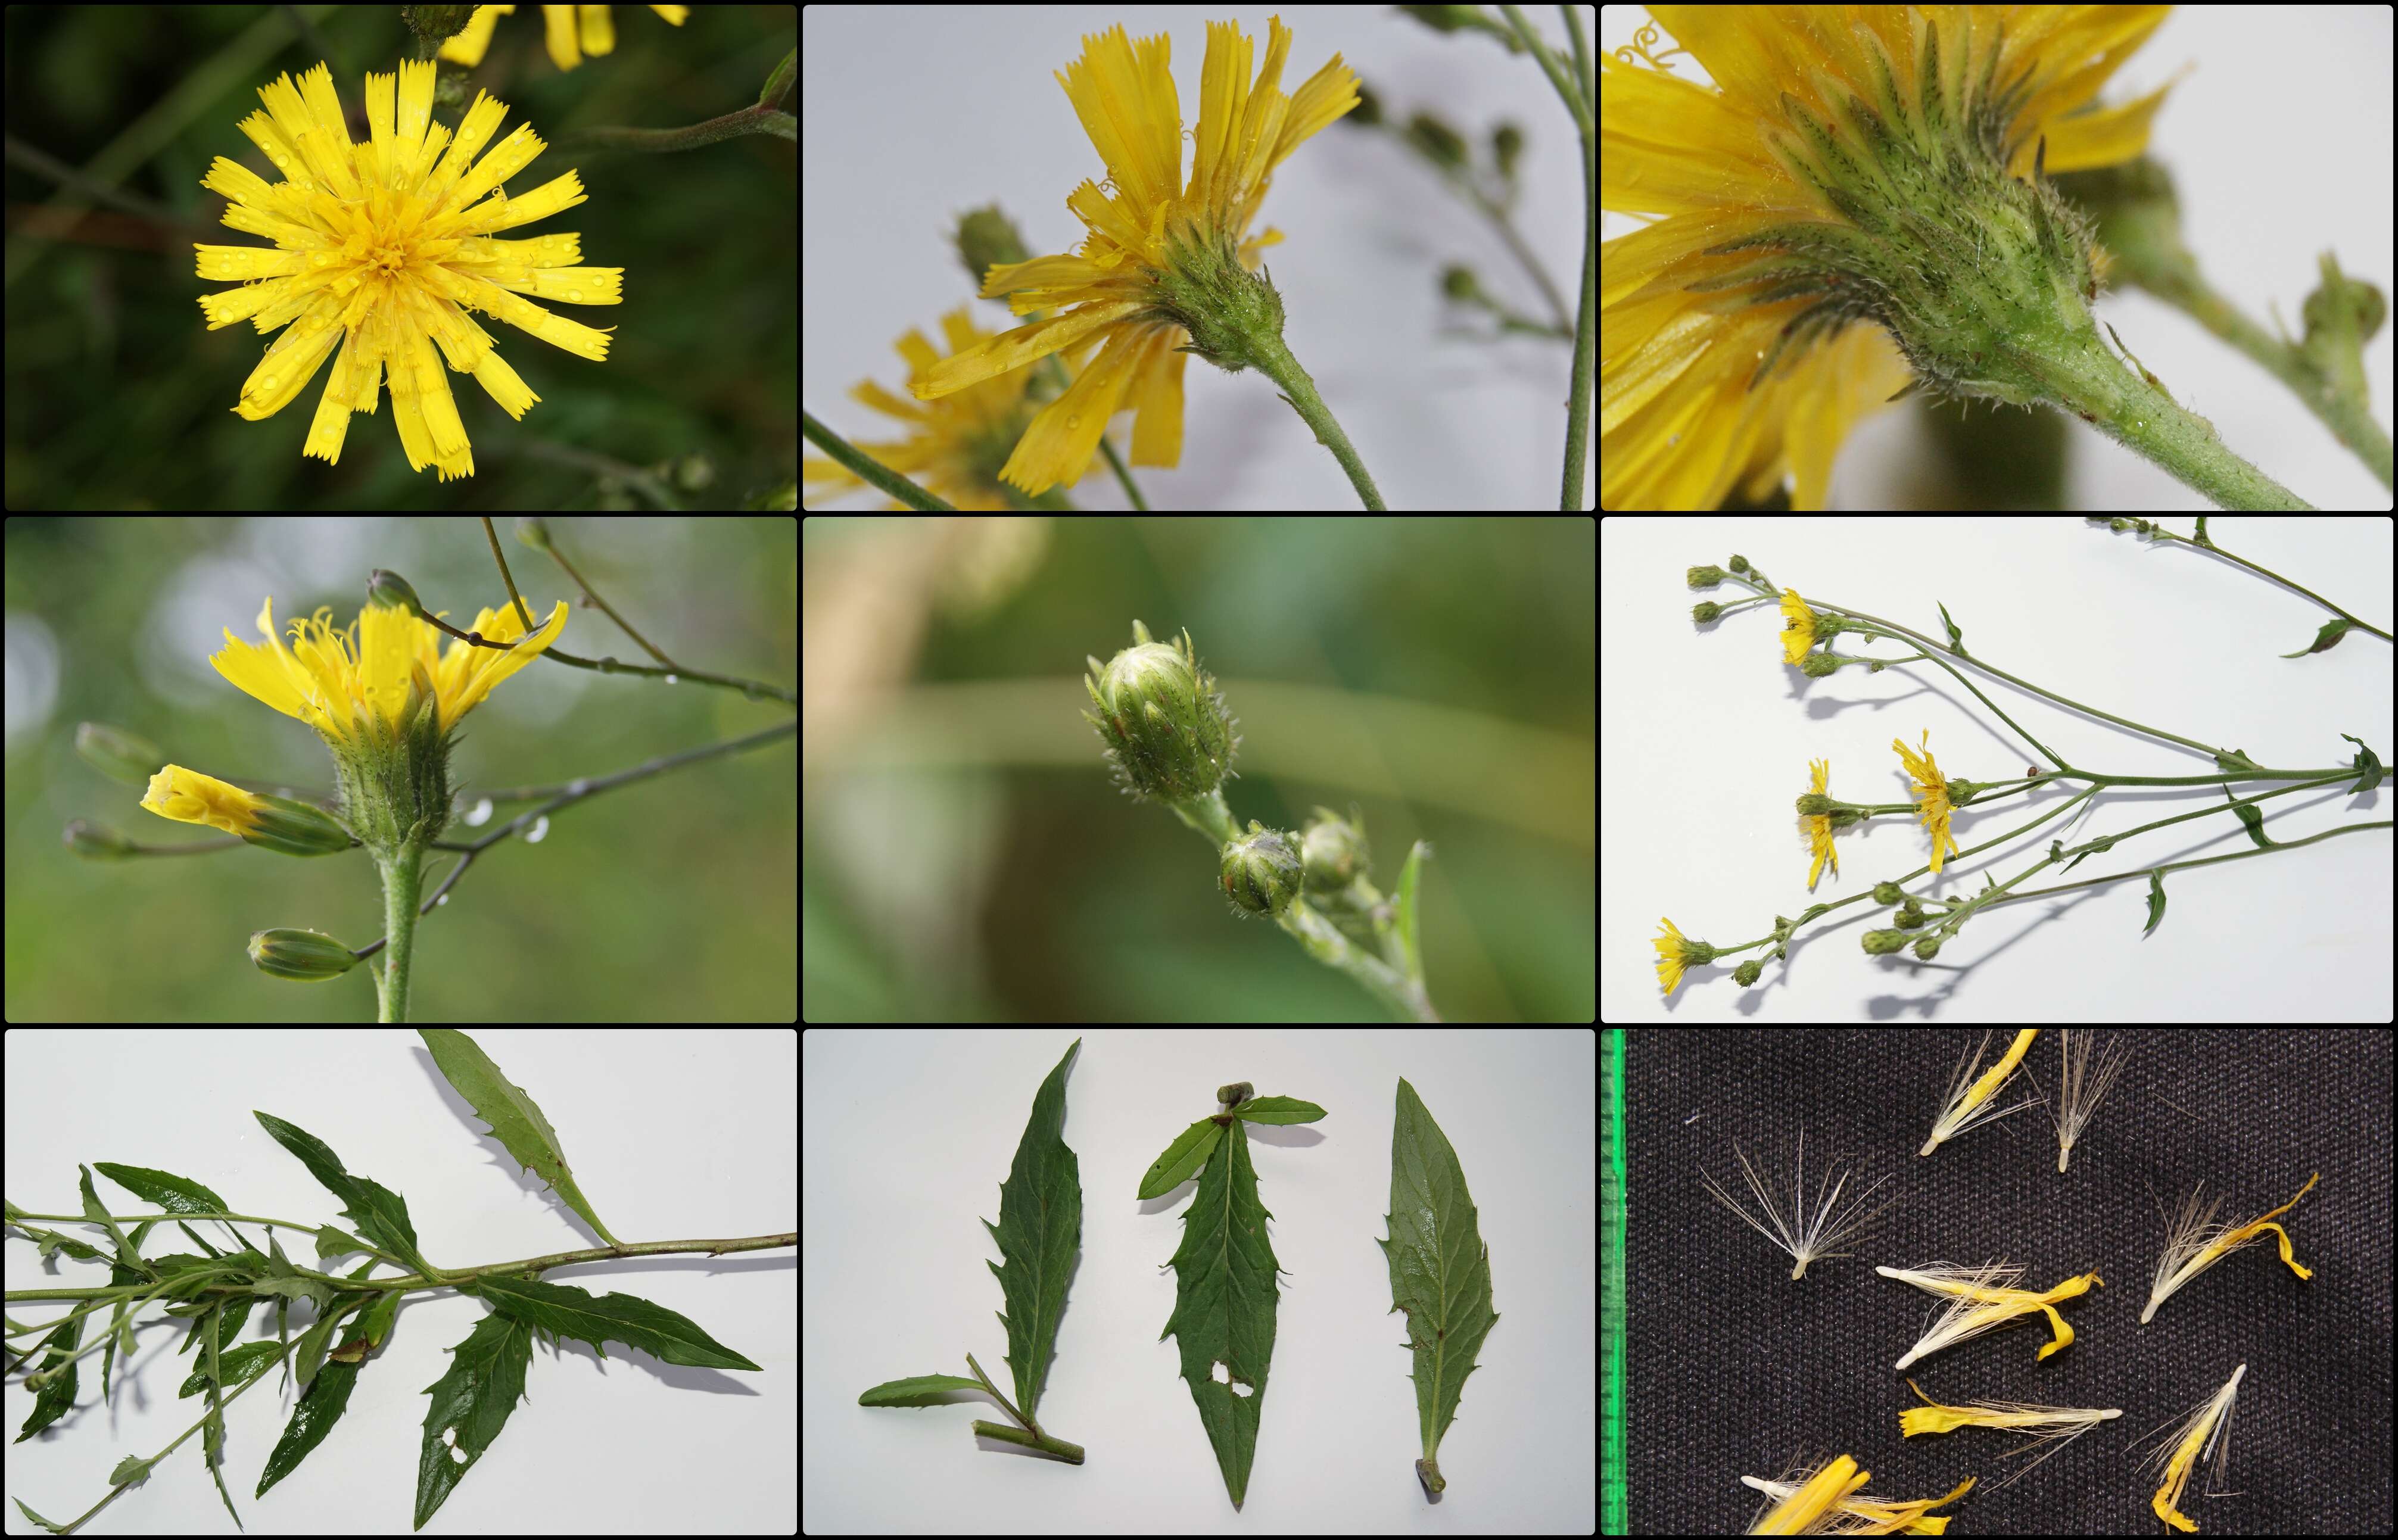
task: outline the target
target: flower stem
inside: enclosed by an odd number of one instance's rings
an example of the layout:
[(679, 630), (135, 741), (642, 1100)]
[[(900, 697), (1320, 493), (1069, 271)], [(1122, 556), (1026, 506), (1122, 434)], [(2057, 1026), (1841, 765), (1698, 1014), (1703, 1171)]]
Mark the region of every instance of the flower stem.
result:
[(391, 1024), (407, 1021), (413, 939), (421, 885), (423, 847), (411, 842), (378, 861), (384, 889), (387, 946), (384, 965), (377, 977), (380, 999), (379, 1021)]
[(1277, 331), (1251, 337), (1248, 361), (1280, 387), (1287, 400), (1314, 431), (1318, 441), (1329, 449), (1350, 478), (1367, 509), (1387, 511), (1376, 484), (1346, 435), (1323, 401), (1311, 377), (1285, 344)]

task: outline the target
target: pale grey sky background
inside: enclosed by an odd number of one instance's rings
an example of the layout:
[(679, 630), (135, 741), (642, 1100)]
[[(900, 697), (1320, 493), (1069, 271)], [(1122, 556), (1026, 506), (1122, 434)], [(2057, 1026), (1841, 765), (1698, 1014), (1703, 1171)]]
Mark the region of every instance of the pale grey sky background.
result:
[[(2105, 100), (2128, 100), (2180, 75), (2156, 119), (2150, 151), (2169, 167), (2178, 184), (2185, 234), (2216, 288), (2270, 327), (2274, 311), (2295, 334), (2304, 297), (2318, 285), (2317, 253), (2332, 249), (2348, 274), (2392, 291), (2392, 17), (2389, 6), (2179, 6), (2114, 76)], [(2327, 510), (2389, 510), (2392, 496), (2282, 383), (2177, 311), (2143, 293), (2116, 289), (2104, 294), (2096, 310), (2185, 405), (2213, 420), (2225, 441), (2298, 495)], [(2211, 504), (2158, 466), (2075, 423), (2067, 487), (2072, 506), (2084, 511), (2206, 510)], [(1896, 508), (1920, 428), (1908, 412), (1890, 411), (1867, 421), (1844, 447), (1831, 484), (1834, 509)], [(2364, 355), (2375, 417), (2387, 430), (2392, 416), (2391, 333), (2386, 327)], [(1601, 6), (1600, 45), (1613, 51), (1649, 20), (1645, 6)], [(1610, 239), (1637, 227), (1630, 217), (1602, 214), (1602, 235)]]
[[(1263, 51), (1269, 17), (1279, 14), (1295, 33), (1285, 82), (1303, 81), (1337, 51), (1397, 118), (1429, 108), (1477, 141), (1502, 117), (1525, 127), (1517, 224), (1570, 305), (1579, 285), (1586, 217), (1581, 156), (1570, 119), (1539, 68), (1483, 36), (1442, 37), (1381, 6), (951, 7), (812, 6), (802, 15), (803, 401), (834, 430), (869, 439), (891, 436), (889, 421), (847, 398), (862, 377), (896, 388), (904, 373), (892, 343), (912, 325), (937, 340), (941, 314), (972, 300), (979, 326), (1003, 330), (1017, 324), (1003, 305), (978, 301), (947, 238), (957, 214), (998, 199), (1039, 252), (1070, 250), (1085, 234), (1064, 202), (1078, 182), (1107, 174), (1055, 75), (1082, 54), (1082, 37), (1121, 23), (1136, 38), (1167, 32), (1186, 127), (1195, 119), (1207, 20), (1237, 20)], [(1538, 293), (1487, 224), (1389, 139), (1334, 123), (1283, 163), (1259, 218), (1286, 235), (1265, 259), (1287, 308), (1287, 337), (1394, 509), (1533, 510), (1558, 507), (1570, 347), (1528, 337), (1486, 343), (1487, 320), (1460, 320), (1437, 293), (1438, 273), (1452, 261), (1473, 264), (1488, 288), (1526, 312), (1541, 312)], [(1155, 509), (1357, 509), (1350, 481), (1265, 382), (1194, 364), (1188, 371), (1184, 449), (1178, 470), (1139, 469), (1144, 493)], [(1103, 462), (1072, 494), (1084, 509), (1128, 506)], [(1556, 7), (1527, 13), (1545, 37), (1564, 40)]]

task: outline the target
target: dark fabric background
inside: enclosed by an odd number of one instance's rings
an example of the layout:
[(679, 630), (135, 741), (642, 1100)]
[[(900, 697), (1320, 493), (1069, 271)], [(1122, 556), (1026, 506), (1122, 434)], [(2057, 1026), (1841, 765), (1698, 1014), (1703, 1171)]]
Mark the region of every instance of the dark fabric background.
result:
[[(2391, 1036), (2388, 1031), (2157, 1029), (2102, 1033), (2128, 1048), (2128, 1065), (2058, 1174), (2048, 1107), (2031, 1106), (1918, 1156), (1972, 1029), (1634, 1031), (1627, 1039), (1627, 1267), (1631, 1533), (1743, 1533), (1761, 1503), (1738, 1479), (1846, 1452), (1873, 1474), (1865, 1494), (1899, 1501), (1935, 1496), (1972, 1474), (1981, 1480), (1955, 1507), (1954, 1535), (2168, 1534), (2148, 1507), (2161, 1478), (2137, 1468), (2134, 1441), (2208, 1399), (2244, 1360), (2225, 1498), (2206, 1499), (2203, 1466), (2180, 1505), (2206, 1535), (2391, 1533)], [(1862, 1158), (1898, 1200), (1841, 1260), (1819, 1261), (1793, 1283), (1790, 1260), (1704, 1193), (1699, 1163), (1745, 1198), (1731, 1142), (1783, 1172), (1803, 1124), (1811, 1186), (1818, 1155)], [(2078, 1340), (2041, 1363), (2045, 1317), (1983, 1334), (1895, 1373), (1892, 1366), (1919, 1337), (1934, 1297), (1871, 1269), (2002, 1258), (2026, 1267), (2024, 1286), (2042, 1289), (2095, 1268), (2105, 1285), (2059, 1306)], [(2170, 1208), (2201, 1177), (2240, 1223), (2285, 1202), (2315, 1171), (2323, 1180), (2282, 1222), (2314, 1278), (2303, 1283), (2281, 1263), (2270, 1234), (2184, 1286), (2145, 1328), (2138, 1325), (2165, 1228), (2149, 1188)], [(1914, 1401), (1906, 1376), (1934, 1399), (2122, 1409), (2002, 1493), (1990, 1490), (2022, 1462), (1999, 1459), (2020, 1437), (1983, 1427), (1902, 1440), (1897, 1413)], [(2004, 1099), (2055, 1091), (2059, 1042), (2045, 1029), (2034, 1042)], [(1986, 1069), (2013, 1035), (1991, 1032)]]

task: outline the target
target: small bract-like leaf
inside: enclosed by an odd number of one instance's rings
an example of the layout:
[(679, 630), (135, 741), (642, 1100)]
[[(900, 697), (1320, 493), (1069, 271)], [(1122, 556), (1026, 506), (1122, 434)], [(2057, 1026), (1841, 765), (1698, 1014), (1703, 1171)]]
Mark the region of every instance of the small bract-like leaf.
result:
[(21, 1442), (48, 1426), (72, 1408), (77, 1386), (74, 1350), (80, 1343), (83, 1316), (74, 1316), (44, 1338), (41, 1346), (47, 1349), (41, 1365), (41, 1373), (56, 1373), (35, 1393), (34, 1407), (15, 1441)]
[(960, 1392), (981, 1393), (983, 1386), (977, 1381), (961, 1375), (929, 1374), (887, 1382), (860, 1394), (859, 1404), (865, 1406), (923, 1407), (951, 1404), (947, 1398)]
[(1250, 1099), (1233, 1109), (1232, 1116), (1246, 1120), (1263, 1124), (1285, 1125), (1300, 1124), (1320, 1120), (1327, 1116), (1326, 1110), (1314, 1104), (1291, 1097), (1272, 1096)]
[(550, 1124), (531, 1096), (502, 1075), (498, 1067), (465, 1033), (452, 1029), (420, 1029), (420, 1034), (443, 1075), (486, 1122), (512, 1157), (523, 1167), (534, 1171), (612, 1247), (618, 1244), (581, 1193)]
[(1204, 1166), (1224, 1133), (1226, 1125), (1212, 1116), (1197, 1120), (1174, 1140), (1144, 1174), (1137, 1195), (1141, 1201), (1164, 1196)]

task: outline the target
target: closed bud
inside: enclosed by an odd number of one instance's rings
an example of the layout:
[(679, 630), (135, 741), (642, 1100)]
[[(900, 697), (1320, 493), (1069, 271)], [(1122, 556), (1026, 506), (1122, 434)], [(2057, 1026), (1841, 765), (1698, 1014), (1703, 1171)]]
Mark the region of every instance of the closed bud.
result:
[(424, 614), (420, 600), (412, 587), (402, 576), (385, 569), (377, 569), (370, 573), (368, 587), (369, 601), (384, 608), (400, 609), (421, 618)]
[(1216, 1095), (1219, 1103), (1229, 1106), (1235, 1105), (1251, 1098), (1254, 1093), (1252, 1082), (1238, 1082), (1218, 1088)]
[(112, 779), (129, 784), (142, 784), (163, 761), (162, 752), (146, 739), (103, 723), (85, 722), (78, 726), (75, 740), (76, 752), (90, 765)]
[(342, 976), (358, 961), (339, 941), (319, 932), (302, 929), (278, 928), (254, 932), (248, 945), (249, 954), (260, 971), (274, 976), (298, 982), (320, 982)]
[(1326, 894), (1346, 889), (1369, 864), (1367, 847), (1360, 824), (1318, 807), (1301, 833), (1301, 852), (1306, 891)]
[(65, 826), (62, 838), (66, 848), (79, 856), (93, 860), (117, 859), (134, 854), (137, 847), (129, 838), (112, 827), (76, 819)]
[(1713, 601), (1704, 601), (1692, 607), (1692, 614), (1694, 621), (1703, 623), (1712, 622), (1719, 618), (1723, 612), (1723, 607)]
[(521, 542), (534, 549), (546, 552), (550, 549), (551, 542), (550, 532), (546, 521), (538, 516), (526, 516), (516, 521), (515, 532)]
[(1119, 652), (1104, 666), (1094, 659), (1085, 688), (1098, 712), (1083, 714), (1105, 742), (1121, 783), (1136, 796), (1184, 800), (1214, 793), (1228, 774), (1238, 740), (1213, 677), (1200, 669), (1187, 630), (1174, 645), (1154, 642), (1141, 622), (1134, 621), (1135, 645)]
[(1722, 569), (1710, 565), (1690, 567), (1686, 570), (1686, 585), (1693, 589), (1715, 586), (1725, 581), (1725, 574)]
[(1248, 834), (1226, 842), (1221, 852), (1220, 884), (1236, 915), (1281, 916), (1303, 887), (1303, 864), (1289, 837), (1251, 821)]
[(1737, 966), (1733, 975), (1736, 983), (1744, 986), (1754, 985), (1761, 976), (1762, 965), (1758, 959), (1748, 959)]
[(1941, 938), (1934, 936), (1925, 936), (1917, 940), (1913, 948), (1915, 954), (1920, 959), (1928, 961), (1935, 958), (1941, 948)]

